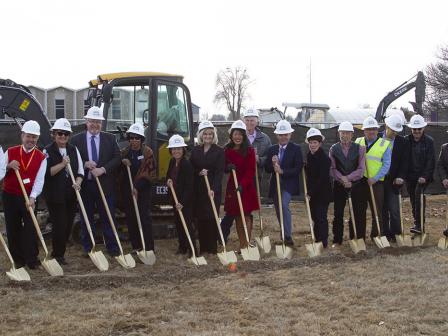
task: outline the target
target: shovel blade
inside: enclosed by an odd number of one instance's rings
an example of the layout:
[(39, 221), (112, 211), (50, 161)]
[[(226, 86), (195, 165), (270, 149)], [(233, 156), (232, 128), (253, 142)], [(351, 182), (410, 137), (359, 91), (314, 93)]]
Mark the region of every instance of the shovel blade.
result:
[(398, 235), (394, 236), (396, 237), (397, 244), (399, 247), (403, 247), (407, 246), (408, 247), (412, 247), (413, 245), (412, 240), (410, 235), (409, 235), (401, 234), (403, 235)]
[(217, 253), (217, 255), (220, 261), (223, 265), (227, 265), (231, 263), (235, 263), (237, 262), (237, 258), (234, 252), (232, 251), (228, 251), (230, 252), (225, 252)]
[(373, 239), (375, 244), (376, 244), (377, 247), (381, 249), (385, 247), (383, 246), (381, 237), (374, 237)]
[(366, 247), (364, 239), (361, 238), (356, 240), (357, 241), (357, 245), (360, 251), (366, 251)]
[(256, 247), (250, 247), (242, 248), (241, 250), (241, 254), (244, 260), (249, 260), (256, 261), (260, 260), (260, 256), (259, 252), (258, 247), (254, 246)]
[(156, 257), (153, 250), (147, 251), (142, 250), (137, 252), (137, 255), (141, 262), (146, 265), (154, 265), (156, 261)]
[(103, 252), (99, 251), (93, 251), (93, 250), (87, 254), (89, 255), (89, 256), (92, 261), (97, 268), (101, 271), (107, 271), (109, 268), (109, 263), (105, 256), (104, 256)]
[(358, 241), (354, 239), (350, 240), (349, 241), (349, 245), (352, 251), (356, 254), (360, 252), (361, 250), (358, 245)]
[(438, 244), (438, 248), (443, 249), (443, 250), (447, 249), (447, 239), (446, 237), (442, 237), (441, 239), (440, 237)]
[(22, 268), (17, 269), (13, 268), (9, 270), (6, 274), (10, 280), (15, 281), (31, 281), (31, 279), (27, 271), (22, 267)]
[(46, 257), (41, 263), (45, 270), (52, 276), (63, 276), (63, 270), (59, 263), (58, 263), (56, 259), (51, 259), (47, 260)]
[(316, 257), (322, 254), (323, 248), (323, 244), (320, 242), (314, 243), (314, 242), (311, 244), (306, 244), (305, 246), (307, 250), (309, 257)]
[(135, 263), (135, 259), (134, 261), (133, 257), (129, 254), (126, 255), (122, 254), (116, 257), (115, 258), (120, 265), (125, 268), (128, 269), (134, 268), (136, 264)]
[(203, 265), (207, 265), (207, 262), (204, 257), (196, 257), (194, 256), (189, 259), (188, 260), (194, 264), (198, 266)]
[(395, 235), (396, 240), (398, 247), (402, 247), (406, 245), (404, 243), (404, 239), (403, 235)]
[(276, 245), (275, 248), (277, 257), (281, 259), (290, 259), (292, 258), (293, 250), (289, 246), (281, 245)]
[(384, 248), (389, 247), (390, 247), (390, 244), (388, 240), (385, 236), (381, 236), (381, 238), (380, 236), (381, 242)]
[(256, 241), (258, 246), (260, 247), (263, 252), (267, 254), (268, 253), (271, 251), (271, 245), (270, 240), (268, 236), (265, 236), (261, 237), (256, 237)]

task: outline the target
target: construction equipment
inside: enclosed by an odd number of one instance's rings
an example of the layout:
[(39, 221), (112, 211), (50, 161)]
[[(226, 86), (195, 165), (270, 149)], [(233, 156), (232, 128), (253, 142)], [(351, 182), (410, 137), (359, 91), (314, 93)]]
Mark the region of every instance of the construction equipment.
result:
[(390, 246), (389, 242), (386, 237), (381, 235), (381, 230), (380, 226), (379, 221), (375, 198), (372, 185), (369, 184), (370, 193), (372, 202), (373, 209), (373, 213), (376, 223), (378, 232), (378, 236), (377, 237), (373, 237), (373, 239), (378, 248), (383, 248), (390, 247)]
[(45, 270), (52, 276), (63, 276), (63, 270), (59, 264), (56, 259), (49, 259), (49, 255), (48, 250), (41, 231), (36, 217), (35, 216), (33, 209), (29, 204), (29, 198), (24, 186), (22, 179), (18, 170), (14, 170), (20, 186), (25, 200), (26, 206), (31, 217), (37, 233), (45, 253), (45, 256), (41, 263)]
[(279, 173), (275, 171), (276, 177), (277, 196), (278, 200), (279, 218), (281, 229), (282, 244), (280, 245), (276, 245), (276, 254), (278, 258), (285, 259), (291, 259), (293, 252), (292, 248), (288, 246), (285, 245), (285, 236), (284, 227), (283, 216), (282, 201), (280, 184), (280, 180)]
[(305, 244), (306, 249), (310, 257), (314, 257), (318, 256), (322, 254), (324, 248), (322, 242), (316, 242), (316, 241), (313, 224), (308, 196), (308, 192), (307, 188), (306, 179), (305, 169), (303, 167), (302, 171), (302, 175), (304, 188), (304, 195), (305, 201), (308, 217), (310, 227), (310, 231), (312, 236), (312, 243), (310, 244)]
[(258, 169), (256, 165), (256, 182), (257, 196), (259, 204), (259, 208), (258, 215), (259, 213), (260, 231), (260, 236), (255, 238), (256, 241), (264, 253), (269, 253), (271, 250), (271, 245), (270, 241), (269, 236), (264, 236), (263, 224), (263, 220), (261, 212), (261, 202), (260, 189), (259, 182)]
[(426, 243), (428, 236), (428, 235), (425, 231), (425, 225), (424, 220), (425, 222), (424, 216), (425, 210), (424, 193), (422, 188), (420, 195), (420, 215), (421, 229), (421, 233), (419, 234), (414, 234), (412, 238), (412, 245), (416, 247), (421, 246), (422, 246)]
[[(78, 201), (85, 224), (91, 240), (92, 246), (91, 250), (88, 254), (90, 258), (96, 267), (101, 271), (106, 271), (109, 269), (109, 265), (108, 261), (104, 255), (102, 251), (96, 251), (96, 245), (95, 240), (93, 235), (91, 227), (90, 222), (85, 209), (84, 204), (79, 191), (75, 189), (75, 193)], [(73, 184), (76, 182), (70, 164), (66, 166), (70, 176)]]
[(135, 261), (130, 254), (124, 255), (122, 247), (111, 213), (105, 197), (104, 192), (98, 177), (94, 175), (97, 185), (98, 189), (100, 193), (106, 213), (108, 218), (118, 246), (119, 247), (120, 255), (116, 256), (115, 258), (120, 265), (126, 269), (130, 269), (135, 267)]
[(365, 242), (363, 238), (358, 238), (356, 226), (356, 223), (353, 209), (353, 205), (351, 195), (351, 190), (348, 190), (347, 193), (349, 205), (350, 214), (354, 236), (354, 238), (350, 240), (349, 239), (349, 244), (353, 252), (356, 254), (361, 251), (366, 251), (366, 247)]
[(1, 232), (0, 233), (0, 241), (3, 246), (8, 257), (11, 263), (11, 268), (10, 270), (6, 272), (6, 274), (10, 280), (17, 281), (29, 281), (31, 280), (29, 275), (27, 271), (26, 271), (24, 267), (16, 268), (15, 264), (9, 249), (5, 241)]
[(244, 210), (243, 207), (240, 192), (238, 188), (238, 182), (235, 169), (232, 169), (232, 173), (238, 202), (243, 226), (247, 245), (246, 247), (241, 249), (241, 254), (244, 260), (252, 260), (256, 261), (260, 260), (260, 256), (259, 251), (257, 246), (251, 246), (245, 218)]
[(213, 198), (210, 194), (211, 190), (207, 174), (206, 176), (205, 174), (204, 177), (212, 208), (217, 226), (217, 227), (223, 248), (223, 252), (216, 253), (220, 261), (223, 265), (227, 265), (231, 263), (235, 263), (237, 262), (237, 258), (234, 252), (232, 251), (227, 252), (226, 250), (226, 246), (222, 231), (220, 224), (221, 220), (219, 219), (214, 199)]
[[(177, 209), (180, 218), (187, 238), (189, 242), (192, 253), (192, 255), (189, 261), (198, 266), (207, 264), (207, 262), (204, 257), (200, 257), (196, 256), (196, 253), (191, 237), (181, 209)], [(179, 204), (178, 199), (174, 188), (172, 184), (170, 184), (169, 187), (171, 191), (173, 199), (175, 204)]]
[(398, 246), (401, 247), (406, 246), (411, 247), (413, 246), (411, 237), (410, 235), (406, 235), (404, 231), (403, 217), (402, 202), (402, 198), (401, 191), (400, 191), (398, 196), (399, 202), (400, 221), (401, 227), (401, 234), (397, 235), (395, 235), (397, 243)]
[(149, 265), (153, 265), (156, 261), (156, 257), (153, 250), (147, 251), (146, 249), (144, 237), (142, 227), (141, 220), (138, 207), (137, 200), (133, 192), (133, 183), (131, 174), (130, 167), (126, 165), (127, 172), (129, 180), (131, 191), (131, 196), (133, 200), (133, 203), (138, 226), (141, 239), (142, 246), (142, 250), (137, 251), (137, 256), (144, 264)]
[[(439, 239), (438, 246), (441, 249), (447, 249), (448, 247), (448, 240), (446, 236), (444, 234), (443, 237)], [(447, 192), (447, 201), (446, 216), (445, 231), (447, 231), (448, 229), (448, 189)]]

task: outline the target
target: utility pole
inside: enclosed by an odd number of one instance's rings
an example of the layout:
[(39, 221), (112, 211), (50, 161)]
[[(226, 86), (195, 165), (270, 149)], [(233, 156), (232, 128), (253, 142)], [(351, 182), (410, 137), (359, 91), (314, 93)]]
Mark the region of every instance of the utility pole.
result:
[(312, 101), (312, 67), (311, 58), (310, 56), (309, 67), (309, 102), (311, 105)]

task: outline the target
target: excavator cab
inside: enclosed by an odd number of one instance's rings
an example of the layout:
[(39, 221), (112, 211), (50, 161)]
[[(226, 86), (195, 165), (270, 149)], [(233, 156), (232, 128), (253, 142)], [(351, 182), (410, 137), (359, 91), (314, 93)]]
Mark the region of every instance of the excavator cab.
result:
[(96, 80), (89, 81), (90, 89), (88, 95), (89, 105), (103, 106), (103, 114), (106, 119), (103, 124), (103, 130), (116, 134), (121, 148), (127, 145), (125, 133), (129, 126), (137, 121), (145, 125), (145, 143), (151, 147), (154, 153), (157, 166), (157, 181), (152, 192), (153, 201), (154, 205), (168, 204), (168, 191), (164, 181), (166, 174), (170, 157), (167, 147), (169, 138), (175, 134), (182, 135), (187, 145), (192, 146), (194, 141), (193, 132), (191, 101), (189, 90), (182, 82), (182, 76), (163, 73), (145, 72), (136, 72), (134, 73), (115, 73), (99, 75)]

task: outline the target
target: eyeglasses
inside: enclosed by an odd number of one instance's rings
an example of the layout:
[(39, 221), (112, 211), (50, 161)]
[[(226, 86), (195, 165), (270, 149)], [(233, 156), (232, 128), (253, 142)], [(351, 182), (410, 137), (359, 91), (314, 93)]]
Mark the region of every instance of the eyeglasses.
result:
[(136, 136), (129, 136), (128, 139), (131, 140), (140, 140), (140, 137)]
[(55, 133), (59, 136), (63, 136), (67, 137), (71, 134), (68, 132), (59, 132), (59, 131)]

